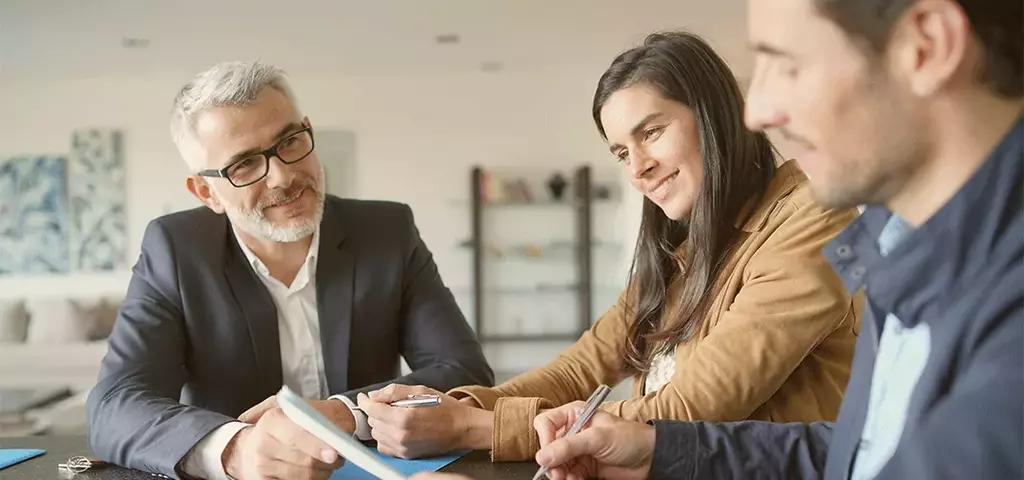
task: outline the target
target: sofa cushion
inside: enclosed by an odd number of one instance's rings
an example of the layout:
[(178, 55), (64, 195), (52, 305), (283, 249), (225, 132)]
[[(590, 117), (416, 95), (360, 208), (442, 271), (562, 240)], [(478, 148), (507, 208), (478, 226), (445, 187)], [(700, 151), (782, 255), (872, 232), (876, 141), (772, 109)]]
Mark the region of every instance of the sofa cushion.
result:
[(96, 301), (91, 301), (87, 302), (80, 300), (74, 301), (82, 313), (90, 318), (88, 321), (91, 326), (89, 333), (89, 340), (102, 340), (107, 338), (112, 331), (118, 312), (119, 304), (116, 300), (109, 298), (103, 298)]
[(86, 309), (82, 308), (73, 301), (65, 298), (38, 298), (26, 301), (26, 305), (30, 318), (28, 328), (27, 343), (34, 344), (53, 344), (82, 343), (87, 342), (94, 327), (92, 318)]
[(0, 300), (0, 344), (25, 343), (27, 335), (28, 314), (25, 309), (24, 302), (20, 300)]

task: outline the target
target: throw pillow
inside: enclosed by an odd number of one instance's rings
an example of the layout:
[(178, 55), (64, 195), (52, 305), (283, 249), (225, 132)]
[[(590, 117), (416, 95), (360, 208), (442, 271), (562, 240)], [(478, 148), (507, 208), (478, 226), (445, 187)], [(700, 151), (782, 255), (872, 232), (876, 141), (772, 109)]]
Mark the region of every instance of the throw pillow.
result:
[(89, 315), (84, 313), (72, 300), (60, 298), (42, 298), (27, 300), (26, 306), (30, 316), (28, 328), (27, 342), (34, 344), (51, 344), (82, 343), (89, 341), (89, 332), (93, 329), (92, 320)]
[(28, 319), (28, 315), (25, 309), (23, 301), (6, 300), (8, 301), (0, 301), (0, 344), (22, 343), (26, 342)]
[(102, 340), (108, 338), (113, 328), (118, 313), (119, 305), (117, 301), (109, 298), (104, 298), (97, 301), (88, 303), (79, 301), (76, 303), (82, 313), (90, 318), (89, 322), (91, 326), (89, 337), (90, 340)]

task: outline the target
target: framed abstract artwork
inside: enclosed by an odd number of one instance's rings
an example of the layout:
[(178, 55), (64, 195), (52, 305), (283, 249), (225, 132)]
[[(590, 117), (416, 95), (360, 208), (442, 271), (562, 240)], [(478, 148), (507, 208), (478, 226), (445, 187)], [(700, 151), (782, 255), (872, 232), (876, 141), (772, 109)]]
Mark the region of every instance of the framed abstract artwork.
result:
[(67, 159), (60, 156), (23, 156), (0, 160), (0, 274), (13, 273), (62, 273), (69, 271), (67, 195)]
[(125, 178), (121, 131), (112, 129), (80, 129), (72, 133), (69, 155), (23, 155), (0, 159), (0, 275), (62, 273), (73, 271), (111, 271), (125, 267), (126, 228), (125, 199)]
[(73, 131), (71, 151), (69, 157), (69, 182), (67, 187), (69, 199), (69, 241), (71, 269), (77, 271), (107, 271), (123, 267), (127, 237), (125, 221), (125, 179), (122, 149), (122, 135), (120, 131), (107, 129), (85, 129)]

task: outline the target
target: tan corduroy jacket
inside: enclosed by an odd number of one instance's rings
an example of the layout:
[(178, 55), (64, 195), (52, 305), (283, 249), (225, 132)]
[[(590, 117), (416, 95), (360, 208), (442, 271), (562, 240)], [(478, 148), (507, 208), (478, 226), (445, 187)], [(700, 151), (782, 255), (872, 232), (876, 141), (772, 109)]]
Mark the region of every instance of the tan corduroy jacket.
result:
[[(849, 375), (860, 315), (861, 298), (852, 299), (820, 251), (826, 244), (857, 216), (856, 210), (829, 210), (813, 202), (806, 177), (792, 160), (780, 166), (759, 206), (741, 227), (741, 238), (717, 282), (713, 301), (698, 334), (675, 348), (675, 371), (670, 383), (655, 392), (643, 395), (644, 377), (636, 378), (632, 399), (602, 404), (602, 409), (632, 421), (659, 419), (733, 421), (748, 419), (782, 422), (834, 421)], [(529, 460), (540, 447), (532, 422), (539, 410), (584, 399), (601, 384), (615, 385), (627, 376), (621, 351), (630, 320), (623, 297), (610, 309), (572, 346), (550, 364), (518, 376), (497, 387), (462, 386), (449, 392), (456, 398), (472, 397), (480, 407), (494, 411), (492, 458), (495, 462)]]

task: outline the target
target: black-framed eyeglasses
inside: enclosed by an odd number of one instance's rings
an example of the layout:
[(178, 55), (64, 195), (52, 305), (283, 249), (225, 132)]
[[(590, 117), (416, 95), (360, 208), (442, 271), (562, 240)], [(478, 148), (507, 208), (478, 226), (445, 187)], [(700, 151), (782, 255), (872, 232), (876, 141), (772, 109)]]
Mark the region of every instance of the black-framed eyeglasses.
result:
[(311, 126), (307, 126), (283, 138), (270, 148), (236, 160), (220, 170), (202, 170), (197, 173), (201, 176), (226, 178), (234, 186), (240, 188), (251, 185), (263, 179), (269, 172), (270, 157), (276, 157), (284, 164), (294, 164), (306, 158), (314, 149), (314, 140)]

